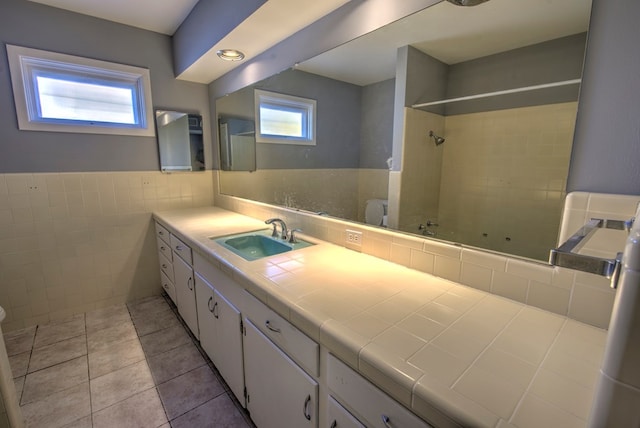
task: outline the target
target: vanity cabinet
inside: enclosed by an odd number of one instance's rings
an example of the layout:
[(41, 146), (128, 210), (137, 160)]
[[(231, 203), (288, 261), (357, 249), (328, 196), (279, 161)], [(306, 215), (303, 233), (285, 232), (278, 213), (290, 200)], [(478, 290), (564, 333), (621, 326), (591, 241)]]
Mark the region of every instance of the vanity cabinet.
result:
[(241, 403), (245, 403), (244, 390), (244, 378), (242, 333), (243, 329), (240, 311), (211, 284), (200, 274), (196, 273), (196, 287), (198, 322), (201, 346), (210, 358), (236, 397)]
[(351, 410), (358, 419), (368, 427), (373, 428), (405, 427), (410, 428), (431, 428), (433, 427), (412, 413), (403, 406), (394, 400), (331, 354), (328, 356), (327, 384), (330, 392), (338, 401)]
[(176, 290), (178, 312), (196, 338), (199, 338), (198, 321), (197, 315), (196, 300), (195, 281), (194, 272), (191, 265), (186, 262), (177, 256), (174, 261), (175, 290)]
[(367, 428), (359, 421), (331, 396), (329, 396), (327, 403), (327, 428)]
[(253, 324), (249, 319), (245, 318), (244, 323), (244, 352), (245, 380), (247, 392), (247, 408), (252, 419), (258, 428), (302, 427), (318, 427), (317, 413), (318, 403), (318, 383), (306, 373)]

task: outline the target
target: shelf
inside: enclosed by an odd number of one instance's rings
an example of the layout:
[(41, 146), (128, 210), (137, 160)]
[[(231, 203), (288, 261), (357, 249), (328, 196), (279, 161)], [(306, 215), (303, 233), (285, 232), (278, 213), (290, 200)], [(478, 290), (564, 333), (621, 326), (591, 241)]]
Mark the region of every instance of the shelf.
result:
[(530, 86), (510, 89), (486, 93), (448, 99), (411, 105), (412, 108), (418, 108), (438, 105), (456, 102), (478, 99), (510, 94), (533, 91), (543, 89), (564, 86), (573, 85), (581, 83), (581, 79), (572, 79), (570, 80), (562, 81)]

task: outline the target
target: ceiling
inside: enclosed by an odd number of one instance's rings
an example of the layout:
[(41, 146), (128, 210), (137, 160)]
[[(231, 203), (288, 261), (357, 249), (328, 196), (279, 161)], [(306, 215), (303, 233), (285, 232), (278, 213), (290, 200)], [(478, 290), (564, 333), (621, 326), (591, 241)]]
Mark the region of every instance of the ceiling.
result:
[[(585, 31), (588, 27), (592, 0), (492, 0), (473, 7), (459, 7), (444, 1), (298, 65), (299, 69), (364, 86), (395, 76), (396, 51), (399, 46), (411, 45), (448, 64), (452, 64)], [(242, 63), (222, 61), (216, 55), (217, 50), (232, 48), (242, 50), (249, 59), (261, 53), (320, 18), (345, 4), (350, 0), (269, 0), (176, 78), (201, 83), (210, 83)], [(36, 2), (168, 35), (172, 35), (199, 0), (29, 0)], [(295, 10), (295, 19), (290, 18)]]
[[(346, 3), (350, 0), (269, 0), (230, 33), (215, 45), (197, 61), (180, 75), (178, 79), (202, 83), (209, 83), (236, 67), (239, 63), (220, 60), (215, 53), (220, 49), (238, 49), (244, 52), (247, 58), (252, 58)], [(42, 4), (108, 20), (172, 36), (183, 21), (189, 14), (199, 0), (29, 0)], [(295, 19), (291, 19), (294, 12)]]
[(587, 31), (591, 8), (591, 0), (492, 0), (473, 7), (459, 7), (444, 1), (297, 65), (298, 69), (363, 86), (385, 80), (395, 76), (396, 57), (398, 47), (410, 45), (447, 64), (453, 64), (557, 38)]

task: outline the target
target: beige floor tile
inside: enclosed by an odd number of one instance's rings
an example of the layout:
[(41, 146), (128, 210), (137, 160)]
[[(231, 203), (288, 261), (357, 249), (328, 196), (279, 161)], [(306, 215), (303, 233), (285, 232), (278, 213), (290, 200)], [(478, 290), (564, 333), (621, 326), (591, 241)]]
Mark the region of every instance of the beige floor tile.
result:
[(184, 373), (206, 364), (204, 359), (196, 347), (190, 343), (161, 354), (159, 354), (149, 359), (149, 366), (155, 380), (156, 384), (160, 384)]
[(222, 394), (177, 418), (171, 422), (172, 428), (186, 428), (212, 426), (213, 427), (234, 427), (238, 428), (245, 427), (249, 427), (240, 412), (227, 394)]
[(31, 327), (11, 332), (4, 334), (4, 340), (8, 355), (11, 356), (26, 352), (31, 350), (33, 346), (36, 330), (36, 326)]
[(80, 314), (72, 317), (68, 320), (38, 326), (34, 342), (34, 348), (50, 345), (57, 342), (74, 337), (85, 334), (85, 325), (84, 314)]
[(88, 368), (86, 355), (36, 372), (26, 375), (21, 404), (25, 404), (43, 399), (50, 395), (88, 381)]
[(86, 315), (86, 326), (87, 332), (92, 332), (106, 328), (123, 321), (130, 321), (131, 318), (126, 305), (122, 304), (87, 312)]
[(156, 428), (164, 424), (167, 419), (157, 392), (155, 388), (152, 388), (132, 396), (127, 399), (93, 414), (93, 427), (96, 428)]
[(63, 427), (91, 413), (89, 386), (88, 382), (85, 382), (68, 389), (49, 395), (45, 399), (22, 406), (22, 411), (26, 424), (30, 428), (52, 428)]
[(176, 327), (181, 325), (173, 311), (168, 306), (166, 310), (157, 312), (149, 315), (136, 316), (132, 318), (138, 335), (140, 336), (144, 336), (160, 330), (172, 327)]
[(157, 386), (169, 420), (172, 420), (182, 415), (208, 401), (224, 393), (224, 388), (218, 381), (209, 367), (205, 365)]
[(116, 343), (135, 339), (137, 336), (135, 329), (131, 321), (121, 321), (109, 327), (89, 333), (87, 336), (88, 352), (92, 353), (108, 349)]
[(86, 336), (84, 334), (49, 345), (34, 349), (29, 362), (28, 372), (30, 373), (70, 360), (87, 354)]
[(31, 356), (31, 351), (27, 351), (19, 354), (14, 355), (9, 357), (9, 361), (13, 377), (15, 378), (20, 377), (26, 375), (29, 363)]
[(24, 387), (24, 384), (26, 376), (21, 376), (23, 377), (16, 378), (14, 379), (14, 383), (16, 390), (16, 394), (20, 403), (21, 399), (21, 398)]
[(88, 354), (90, 380), (101, 376), (145, 359), (144, 353), (138, 339), (134, 338), (135, 339), (114, 343), (110, 348)]
[(176, 326), (160, 330), (150, 334), (140, 337), (141, 344), (147, 357), (151, 357), (175, 348), (192, 342), (191, 338), (182, 325)]
[(147, 317), (151, 317), (156, 313), (164, 311), (170, 308), (169, 304), (165, 300), (162, 296), (154, 296), (146, 298), (127, 304), (132, 317), (133, 318)]
[(92, 415), (88, 415), (75, 421), (70, 423), (70, 424), (64, 426), (64, 428), (91, 428), (93, 427), (92, 420)]
[(91, 380), (90, 384), (91, 392), (92, 408), (93, 412), (99, 411), (143, 391), (155, 386), (146, 361), (139, 362), (102, 376)]

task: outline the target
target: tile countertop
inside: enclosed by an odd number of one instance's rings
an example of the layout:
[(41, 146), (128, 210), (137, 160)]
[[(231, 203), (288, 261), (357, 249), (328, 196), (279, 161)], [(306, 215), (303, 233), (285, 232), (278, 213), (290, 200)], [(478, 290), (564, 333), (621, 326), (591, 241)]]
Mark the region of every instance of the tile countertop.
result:
[(212, 241), (210, 237), (266, 228), (263, 222), (215, 207), (155, 213), (156, 218), (213, 264), (222, 268), (263, 302), (407, 407), (436, 426), (537, 427), (582, 427), (586, 424), (605, 343), (606, 331), (542, 310), (302, 235), (318, 245), (251, 262), (245, 260)]

